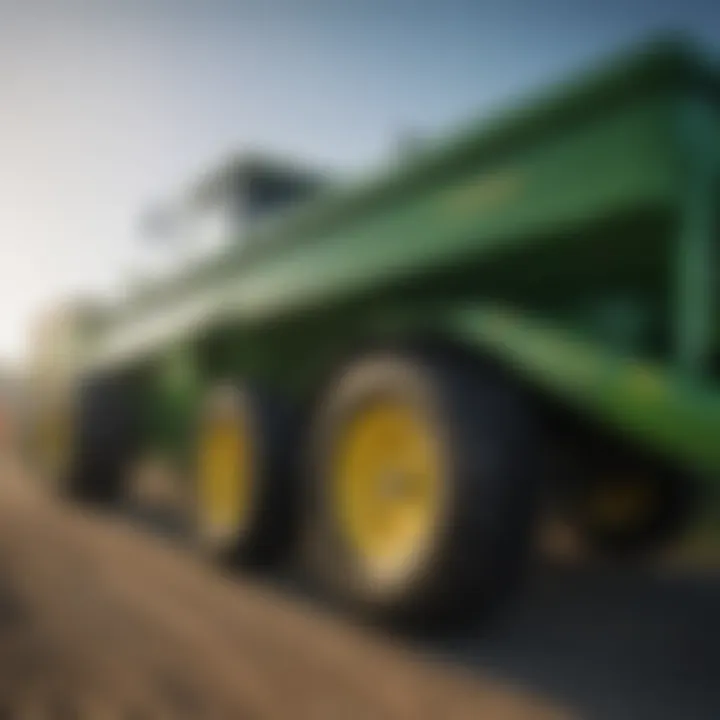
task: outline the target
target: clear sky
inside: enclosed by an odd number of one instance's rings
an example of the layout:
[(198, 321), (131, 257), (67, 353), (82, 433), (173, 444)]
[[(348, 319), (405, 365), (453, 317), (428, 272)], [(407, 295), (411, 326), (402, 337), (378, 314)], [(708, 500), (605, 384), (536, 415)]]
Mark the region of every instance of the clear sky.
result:
[(137, 241), (138, 219), (148, 204), (172, 193), (227, 152), (247, 147), (271, 149), (330, 167), (352, 170), (372, 166), (391, 148), (399, 130), (410, 127), (433, 135), (499, 104), (652, 31), (667, 28), (689, 31), (712, 49), (720, 47), (720, 2), (714, 0), (117, 0), (0, 0), (0, 357), (21, 354), (27, 321), (66, 293), (113, 287), (126, 272)]

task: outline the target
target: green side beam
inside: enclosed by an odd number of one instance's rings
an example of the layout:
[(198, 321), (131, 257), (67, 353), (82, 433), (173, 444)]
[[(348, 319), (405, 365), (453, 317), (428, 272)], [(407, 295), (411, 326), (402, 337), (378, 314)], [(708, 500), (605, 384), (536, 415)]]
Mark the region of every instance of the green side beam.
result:
[(717, 263), (720, 259), (717, 249), (716, 200), (717, 155), (715, 151), (717, 134), (715, 113), (706, 98), (692, 97), (681, 108), (680, 126), (681, 147), (687, 154), (684, 167), (685, 187), (681, 196), (677, 245), (675, 340), (678, 370), (686, 377), (700, 377), (708, 371), (715, 336), (716, 308), (717, 298), (714, 293)]
[(667, 366), (622, 356), (611, 351), (605, 345), (580, 338), (576, 334), (510, 309), (496, 307), (473, 306), (464, 308), (449, 309), (446, 321), (462, 339), (496, 356), (536, 387), (543, 389), (580, 413), (634, 439), (641, 446), (684, 467), (691, 467), (720, 480), (720, 387), (710, 380), (688, 379), (680, 376)]

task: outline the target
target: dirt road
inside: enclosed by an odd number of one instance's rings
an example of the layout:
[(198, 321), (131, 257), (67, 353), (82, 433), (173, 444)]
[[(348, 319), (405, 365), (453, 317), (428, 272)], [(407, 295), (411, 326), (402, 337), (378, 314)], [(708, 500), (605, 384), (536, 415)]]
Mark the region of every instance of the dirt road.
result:
[(483, 718), (491, 720), (567, 718), (572, 714), (510, 686), (479, 678), (477, 674), (420, 661), (407, 650), (327, 617), (301, 602), (291, 601), (250, 582), (224, 578), (161, 539), (149, 538), (120, 521), (86, 514), (74, 508), (60, 506), (28, 486), (17, 470), (5, 468), (0, 479), (0, 717), (24, 720), (132, 718), (220, 718), (344, 720), (360, 719)]

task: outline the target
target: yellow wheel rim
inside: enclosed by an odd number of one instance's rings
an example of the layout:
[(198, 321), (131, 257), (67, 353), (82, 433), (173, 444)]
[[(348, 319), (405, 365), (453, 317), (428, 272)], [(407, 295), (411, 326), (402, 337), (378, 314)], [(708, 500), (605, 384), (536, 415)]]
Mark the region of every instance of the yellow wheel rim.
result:
[(218, 540), (225, 539), (242, 531), (248, 522), (250, 491), (250, 449), (245, 425), (238, 417), (224, 417), (209, 420), (201, 432), (199, 444), (198, 485), (201, 529), (205, 535)]
[(406, 404), (390, 401), (379, 401), (367, 405), (355, 414), (340, 433), (333, 471), (334, 501), (340, 528), (350, 546), (371, 572), (391, 575), (408, 568), (421, 556), (426, 548), (439, 512), (441, 481), (440, 443), (428, 421)]

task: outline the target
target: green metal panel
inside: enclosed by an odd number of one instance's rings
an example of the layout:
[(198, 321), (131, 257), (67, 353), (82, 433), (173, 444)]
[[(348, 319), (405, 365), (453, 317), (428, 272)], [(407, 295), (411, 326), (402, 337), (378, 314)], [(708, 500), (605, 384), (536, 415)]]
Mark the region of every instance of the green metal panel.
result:
[(719, 198), (720, 162), (720, 121), (717, 105), (710, 102), (706, 96), (691, 91), (679, 106), (679, 129), (682, 146), (685, 150), (684, 164), (678, 170), (686, 177), (685, 192), (680, 198), (680, 224), (677, 242), (677, 300), (676, 335), (679, 365), (686, 374), (698, 374), (707, 370), (711, 361), (718, 330), (716, 289), (720, 236), (716, 203)]

